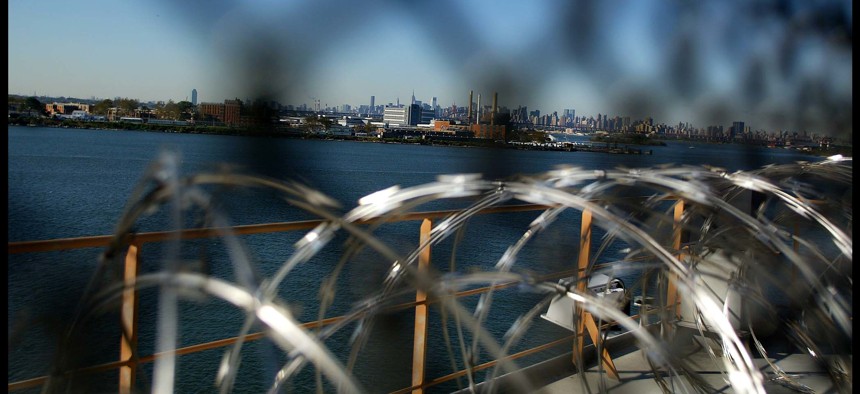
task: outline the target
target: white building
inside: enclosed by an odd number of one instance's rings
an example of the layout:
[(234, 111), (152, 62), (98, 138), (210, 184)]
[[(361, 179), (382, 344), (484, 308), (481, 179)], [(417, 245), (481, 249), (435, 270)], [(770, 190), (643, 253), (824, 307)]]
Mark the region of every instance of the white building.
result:
[(90, 115), (87, 111), (81, 110), (75, 110), (70, 114), (69, 118), (74, 119), (78, 119), (87, 120), (90, 116)]
[(348, 136), (352, 135), (352, 129), (351, 127), (338, 124), (333, 125), (328, 128), (327, 134), (338, 136)]
[(394, 106), (390, 105), (386, 105), (384, 109), (383, 119), (383, 123), (390, 127), (413, 126), (421, 122), (421, 107), (417, 104), (412, 104), (408, 106), (400, 105), (399, 104)]

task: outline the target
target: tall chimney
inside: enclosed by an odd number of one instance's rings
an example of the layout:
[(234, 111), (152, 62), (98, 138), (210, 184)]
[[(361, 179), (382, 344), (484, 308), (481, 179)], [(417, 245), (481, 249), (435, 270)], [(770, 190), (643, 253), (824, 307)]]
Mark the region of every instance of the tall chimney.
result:
[(473, 92), (474, 91), (470, 90), (469, 97), (467, 116), (467, 124), (471, 124), (472, 118), (472, 106)]
[(481, 95), (479, 92), (478, 98), (476, 114), (476, 124), (480, 124), (481, 116), (481, 109), (482, 111), (481, 104)]
[(491, 118), (491, 125), (494, 125), (495, 120), (497, 112), (497, 100), (498, 96), (497, 92), (494, 92), (493, 102)]

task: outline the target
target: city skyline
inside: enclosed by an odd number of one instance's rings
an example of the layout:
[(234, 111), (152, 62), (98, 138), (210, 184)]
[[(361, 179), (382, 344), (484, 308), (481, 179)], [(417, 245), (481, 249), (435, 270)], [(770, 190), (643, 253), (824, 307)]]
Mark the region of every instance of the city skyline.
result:
[[(345, 114), (351, 114), (358, 117), (371, 116), (381, 117), (384, 111), (391, 107), (403, 107), (407, 105), (396, 100), (395, 102), (384, 103), (368, 106), (364, 104), (351, 105), (347, 104), (333, 106), (321, 104), (319, 109), (315, 108), (316, 103), (304, 103), (294, 104), (277, 102), (283, 111), (313, 112), (326, 113), (338, 115)], [(526, 115), (531, 121), (529, 114), (537, 112), (543, 117), (556, 116), (558, 120), (566, 120), (570, 123), (574, 118), (583, 122), (604, 119), (616, 118), (637, 122), (649, 122), (673, 127), (679, 123), (673, 125), (654, 119), (650, 116), (632, 119), (627, 115), (602, 113), (574, 115), (576, 109), (565, 109), (561, 111), (544, 112), (538, 108), (509, 108), (505, 106), (499, 106), (499, 111), (512, 114), (520, 109), (528, 111)], [(483, 110), (492, 111), (492, 104), (473, 100), (473, 106), (471, 115), (465, 115), (469, 107), (457, 105), (456, 109), (461, 116), (450, 113), (451, 106), (432, 106), (432, 104), (414, 99), (422, 107), (436, 108), (441, 116), (433, 119), (462, 118), (463, 122), (468, 118), (475, 124), (481, 115)], [(143, 107), (149, 104), (167, 104), (165, 100), (155, 100), (143, 101), (133, 97), (117, 96), (113, 98), (94, 97), (86, 98), (70, 96), (51, 96), (16, 94), (9, 94), (20, 97), (34, 97), (38, 99), (51, 98), (54, 104), (74, 104), (79, 101), (83, 101), (95, 104), (103, 100), (137, 100)], [(191, 98), (174, 102), (188, 101), (193, 105), (213, 104), (219, 105), (237, 98), (195, 103), (193, 99), (196, 95), (198, 89), (192, 89)], [(724, 126), (722, 125), (697, 125), (684, 121), (678, 122), (690, 128), (703, 129), (713, 126)], [(238, 99), (247, 105), (252, 105), (252, 98)], [(361, 112), (370, 108), (375, 108), (373, 111)], [(543, 123), (534, 126), (551, 126)], [(374, 95), (369, 102), (374, 103)], [(46, 101), (41, 104), (52, 104)], [(559, 123), (558, 127), (566, 127)]]
[[(649, 116), (640, 119), (627, 116), (604, 114), (587, 114), (575, 115), (575, 109), (566, 109), (561, 112), (541, 113), (540, 109), (527, 111), (525, 107), (514, 109), (499, 106), (498, 111), (511, 115), (509, 120), (516, 124), (525, 122), (539, 130), (559, 129), (564, 128), (568, 131), (590, 131), (631, 132), (642, 133), (649, 129), (656, 134), (679, 136), (717, 138), (746, 134), (745, 139), (758, 140), (765, 137), (810, 136), (814, 138), (833, 137), (808, 130), (766, 130), (745, 125), (745, 121), (734, 121), (729, 125), (697, 125), (683, 121), (673, 125), (656, 120)], [(409, 106), (400, 102), (376, 105), (372, 111), (365, 105), (354, 106), (347, 105), (342, 111), (337, 107), (328, 107), (317, 109), (306, 103), (299, 105), (286, 105), (279, 103), (282, 115), (297, 112), (311, 112), (324, 113), (328, 116), (350, 115), (354, 119), (389, 116), (389, 108), (403, 108)], [(473, 100), (473, 108), (470, 116), (467, 107), (457, 107), (457, 112), (451, 112), (452, 107), (436, 107), (433, 117), (424, 112), (418, 112), (421, 120), (416, 123), (403, 119), (404, 115), (400, 115), (400, 121), (392, 123), (393, 127), (413, 127), (418, 124), (432, 125), (431, 119), (442, 120), (446, 122), (452, 119), (470, 124), (487, 123), (489, 118), (481, 117), (482, 111), (493, 111), (491, 104), (483, 105), (482, 110), (476, 109), (480, 103), (480, 95), (478, 103)], [(52, 99), (54, 103), (44, 102), (51, 112), (58, 111), (62, 113), (64, 104), (77, 108), (81, 102), (88, 102), (92, 105), (99, 103), (103, 98), (52, 97), (40, 96), (36, 99)], [(202, 107), (210, 107), (203, 112), (214, 113), (220, 112), (212, 107), (228, 104), (234, 105), (233, 118), (224, 122), (233, 123), (239, 122), (240, 110), (235, 99), (226, 99), (222, 102), (199, 102)], [(149, 120), (156, 119), (163, 124), (181, 125), (182, 121), (169, 117), (156, 117)], [(153, 110), (148, 104), (165, 105), (165, 101), (153, 101), (145, 102), (137, 100), (142, 105), (138, 108)], [(434, 107), (413, 98), (413, 107), (426, 109)], [(250, 98), (243, 102), (247, 105), (254, 105)], [(126, 97), (115, 97), (119, 100), (136, 100)], [(192, 100), (196, 95), (196, 89), (192, 89)], [(517, 111), (524, 118), (517, 118)], [(22, 98), (29, 96), (23, 95), (14, 95)], [(76, 114), (72, 113), (70, 117), (74, 119)], [(374, 96), (370, 96), (373, 104)], [(191, 105), (198, 105), (191, 101)], [(86, 113), (88, 109), (81, 111)]]
[[(77, 4), (49, 1), (35, 3), (13, 0), (9, 5), (9, 94), (84, 97), (128, 97), (145, 101), (190, 100), (191, 89), (198, 89), (198, 102), (218, 102), (230, 98), (268, 97), (282, 103), (295, 105), (319, 100), (322, 106), (367, 105), (373, 95), (377, 104), (408, 102), (414, 90), (416, 99), (429, 103), (435, 96), (440, 107), (466, 106), (469, 90), (486, 98), (498, 91), (499, 105), (514, 109), (520, 105), (550, 113), (572, 108), (579, 114), (604, 114), (654, 118), (666, 124), (725, 125), (738, 120), (765, 130), (806, 130), (829, 134), (851, 133), (851, 3), (843, 1), (746, 5), (733, 2), (706, 2), (694, 6), (671, 2), (565, 2), (545, 1), (514, 3), (440, 1), (407, 5), (386, 1), (366, 5), (334, 1), (280, 3), (264, 1), (247, 4), (229, 1), (198, 3), (92, 2)], [(847, 46), (840, 42), (840, 27), (849, 29)], [(57, 37), (74, 37), (68, 44)]]

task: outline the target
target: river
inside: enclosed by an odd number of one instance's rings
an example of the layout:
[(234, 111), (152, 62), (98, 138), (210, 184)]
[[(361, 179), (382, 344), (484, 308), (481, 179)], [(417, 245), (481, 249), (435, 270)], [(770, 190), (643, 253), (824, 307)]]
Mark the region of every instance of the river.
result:
[[(647, 147), (653, 155), (621, 155), (581, 152), (558, 152), (311, 140), (128, 131), (19, 127), (8, 127), (8, 242), (111, 234), (135, 186), (162, 149), (180, 152), (182, 175), (225, 167), (309, 186), (340, 202), (343, 211), (353, 208), (360, 197), (391, 186), (407, 187), (432, 182), (441, 174), (478, 173), (489, 179), (509, 179), (519, 174), (537, 174), (566, 164), (590, 169), (639, 168), (666, 165), (712, 165), (732, 171), (757, 169), (765, 165), (821, 160), (795, 151), (749, 146), (668, 141), (666, 146)], [(98, 263), (99, 248), (9, 256), (8, 273), (9, 382), (46, 374), (57, 349), (57, 340)], [(377, 384), (369, 390), (377, 393), (407, 386), (412, 334), (409, 318), (395, 317), (377, 326), (355, 374)], [(493, 264), (537, 214), (515, 214), (510, 217), (480, 219), (468, 230), (482, 241), (457, 248), (458, 261), (478, 268)], [(225, 196), (218, 205), (228, 213), (231, 224), (249, 224), (308, 219), (314, 216), (290, 206), (278, 195), (270, 192), (227, 189), (211, 191)], [(243, 315), (216, 300), (190, 300), (181, 302), (183, 321), (179, 346), (236, 335)], [(334, 246), (320, 254), (318, 260), (302, 277), (289, 277), (279, 295), (290, 302), (301, 320), (316, 320), (318, 285), (331, 271), (344, 249)], [(242, 393), (264, 391), (285, 358), (267, 340), (247, 344), (238, 383)], [(177, 392), (210, 392), (223, 348), (180, 357)], [(244, 238), (262, 277), (272, 275), (301, 234), (264, 234)], [(80, 359), (91, 362), (116, 361), (119, 341), (115, 314), (107, 313), (92, 322), (92, 334), (78, 350)], [(353, 300), (371, 293), (385, 274), (384, 266), (369, 263), (380, 257), (367, 252), (355, 258), (364, 263), (345, 268), (338, 292)], [(576, 242), (576, 231), (556, 233), (535, 244), (530, 258), (559, 263), (542, 267), (524, 257), (523, 265), (539, 273), (557, 269), (570, 258), (568, 245)], [(199, 241), (182, 250), (184, 259), (197, 260), (211, 275), (227, 279), (233, 276), (222, 246), (217, 241)], [(141, 292), (141, 354), (153, 353), (157, 293)], [(405, 250), (417, 240), (417, 223), (402, 223), (378, 233), (394, 247)], [(440, 332), (431, 332), (428, 377), (450, 372)], [(501, 317), (514, 317), (526, 311), (539, 297), (526, 295), (511, 303), (499, 305)], [(565, 331), (548, 323), (537, 323), (535, 336), (524, 341), (523, 346), (536, 345), (539, 339), (563, 337)], [(163, 231), (167, 219), (157, 214), (140, 220), (137, 231)], [(145, 249), (143, 274), (160, 269), (160, 247)], [(93, 392), (115, 388), (116, 371), (94, 375)], [(453, 247), (444, 245), (434, 252), (434, 265), (446, 266)], [(308, 374), (292, 388), (300, 392), (312, 387), (313, 377)], [(487, 325), (500, 338), (510, 321)], [(151, 378), (151, 363), (139, 369), (141, 382)], [(348, 302), (333, 305), (331, 314), (348, 310)], [(347, 329), (331, 338), (332, 343), (345, 340)], [(445, 204), (428, 204), (423, 210), (447, 208)], [(569, 224), (575, 226), (580, 218), (571, 214)], [(618, 250), (608, 250), (606, 259)], [(346, 241), (338, 238), (332, 245)]]

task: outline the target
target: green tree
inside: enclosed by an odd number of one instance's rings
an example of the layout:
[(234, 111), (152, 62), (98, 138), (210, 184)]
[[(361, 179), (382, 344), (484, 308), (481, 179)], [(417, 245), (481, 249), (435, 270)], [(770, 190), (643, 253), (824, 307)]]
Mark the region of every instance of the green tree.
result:
[(118, 101), (117, 106), (124, 114), (128, 116), (132, 115), (135, 111), (140, 105), (138, 100), (134, 99), (123, 98)]
[(173, 100), (170, 100), (162, 106), (158, 111), (159, 118), (166, 119), (171, 119), (175, 120), (180, 118), (182, 112), (179, 104), (174, 102)]
[(108, 113), (110, 108), (114, 107), (113, 101), (109, 99), (104, 99), (93, 106), (92, 112), (93, 114), (106, 116)]
[(46, 114), (45, 106), (35, 97), (28, 97), (24, 102), (24, 108), (42, 115)]
[(179, 112), (177, 119), (183, 120), (187, 120), (193, 117), (194, 113), (196, 112), (196, 108), (191, 102), (183, 100), (177, 103), (177, 107)]
[(318, 128), (316, 127), (322, 126), (327, 131), (333, 123), (333, 121), (326, 117), (319, 117), (315, 115), (310, 115), (305, 117), (305, 121), (308, 128), (312, 130)]
[(145, 105), (140, 107), (140, 117), (145, 118), (153, 118), (154, 116), (153, 111), (147, 106)]
[(191, 102), (182, 100), (184, 101), (177, 102), (178, 109), (179, 107), (180, 112), (189, 112), (193, 110), (194, 106)]

